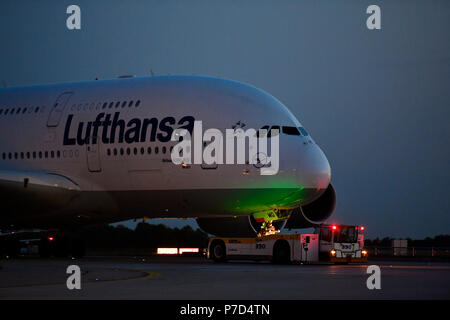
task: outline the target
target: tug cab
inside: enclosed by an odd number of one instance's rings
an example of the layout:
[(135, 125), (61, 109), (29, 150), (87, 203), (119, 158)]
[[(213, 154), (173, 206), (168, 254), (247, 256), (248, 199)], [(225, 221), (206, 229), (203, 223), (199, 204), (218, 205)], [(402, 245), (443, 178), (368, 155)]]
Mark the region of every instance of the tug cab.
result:
[(367, 262), (367, 252), (364, 248), (364, 237), (363, 232), (365, 228), (363, 226), (345, 225), (325, 225), (315, 228), (315, 233), (319, 235), (319, 259), (322, 261), (328, 261), (336, 263), (363, 262)]

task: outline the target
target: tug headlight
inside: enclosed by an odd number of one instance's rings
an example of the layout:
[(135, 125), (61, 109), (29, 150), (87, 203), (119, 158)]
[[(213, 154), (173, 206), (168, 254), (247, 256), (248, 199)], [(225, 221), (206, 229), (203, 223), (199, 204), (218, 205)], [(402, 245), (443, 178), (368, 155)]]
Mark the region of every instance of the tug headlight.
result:
[(332, 249), (330, 252), (330, 255), (334, 257), (335, 255), (336, 257), (336, 250)]

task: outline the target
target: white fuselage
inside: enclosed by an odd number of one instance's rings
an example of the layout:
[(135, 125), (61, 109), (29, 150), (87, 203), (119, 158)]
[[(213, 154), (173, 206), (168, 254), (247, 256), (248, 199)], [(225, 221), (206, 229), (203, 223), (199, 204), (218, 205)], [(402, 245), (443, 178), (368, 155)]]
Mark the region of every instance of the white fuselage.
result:
[[(256, 130), (264, 126), (302, 127), (298, 121), (282, 103), (262, 90), (239, 82), (209, 77), (191, 76), (161, 76), (11, 88), (0, 89), (0, 176), (44, 175), (44, 178), (34, 178), (29, 181), (37, 185), (49, 175), (60, 177), (75, 185), (69, 189), (78, 194), (66, 201), (67, 206), (57, 206), (49, 213), (30, 214), (28, 219), (38, 219), (42, 214), (49, 222), (53, 218), (74, 217), (105, 221), (116, 221), (136, 217), (188, 217), (248, 215), (258, 211), (279, 208), (293, 208), (314, 200), (326, 189), (330, 181), (330, 167), (325, 156), (309, 135), (291, 135), (280, 133), (279, 172), (275, 175), (260, 175), (260, 168), (251, 164), (192, 165), (188, 166), (174, 165), (171, 160), (170, 148), (178, 142), (170, 141), (172, 130), (178, 128), (191, 129), (194, 120), (201, 120), (204, 128), (230, 129), (237, 123)], [(24, 212), (14, 212), (15, 208), (9, 208), (2, 218), (9, 223), (22, 223), (27, 216)], [(51, 197), (51, 188), (42, 193)]]

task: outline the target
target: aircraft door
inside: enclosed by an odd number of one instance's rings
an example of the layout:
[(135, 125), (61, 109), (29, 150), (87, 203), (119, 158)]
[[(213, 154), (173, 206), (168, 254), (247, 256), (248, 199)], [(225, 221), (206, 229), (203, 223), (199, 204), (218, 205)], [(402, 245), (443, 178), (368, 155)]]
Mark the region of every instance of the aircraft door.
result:
[(89, 142), (86, 146), (87, 150), (86, 150), (88, 169), (91, 172), (99, 172), (101, 171), (100, 150), (100, 138), (99, 140), (96, 136), (91, 138)]
[(57, 127), (59, 124), (62, 114), (67, 103), (70, 98), (73, 94), (73, 92), (65, 92), (60, 95), (55, 102), (52, 107), (49, 115), (47, 123), (47, 127)]

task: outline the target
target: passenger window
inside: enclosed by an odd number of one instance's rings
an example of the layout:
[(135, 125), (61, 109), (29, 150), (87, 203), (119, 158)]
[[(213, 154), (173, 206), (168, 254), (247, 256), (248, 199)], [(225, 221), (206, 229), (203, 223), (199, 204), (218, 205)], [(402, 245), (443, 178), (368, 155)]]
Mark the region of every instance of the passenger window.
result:
[(107, 105), (107, 102), (105, 102), (102, 107), (102, 109), (105, 109)]
[(127, 102), (125, 101), (123, 102), (121, 107), (124, 108), (126, 106)]
[(140, 104), (140, 100), (136, 101), (135, 107), (138, 107)]
[(296, 136), (300, 135), (300, 134), (299, 130), (295, 127), (289, 126), (284, 126), (282, 127), (282, 131), (284, 134), (291, 135), (298, 135)]
[(128, 107), (131, 107), (133, 105), (133, 101), (130, 101)]

